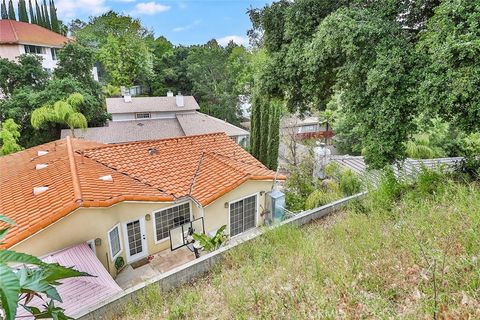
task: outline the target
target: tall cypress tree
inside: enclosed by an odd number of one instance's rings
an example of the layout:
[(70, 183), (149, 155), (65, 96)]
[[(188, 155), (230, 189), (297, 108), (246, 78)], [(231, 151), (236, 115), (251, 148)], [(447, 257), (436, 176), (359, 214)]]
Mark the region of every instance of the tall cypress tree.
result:
[(6, 6), (5, 0), (3, 0), (0, 7), (1, 7), (1, 19), (8, 19), (7, 7)]
[(57, 12), (56, 6), (55, 8), (54, 0), (51, 0), (49, 4), (50, 4), (50, 10), (51, 26), (52, 30), (58, 33), (60, 33), (60, 26), (57, 15), (56, 10)]
[(36, 10), (36, 24), (42, 26), (44, 25), (43, 20), (42, 14), (39, 6), (37, 0), (35, 0)]
[(26, 6), (25, 0), (19, 0), (18, 5), (18, 13), (19, 21), (26, 22), (28, 23), (29, 21)]
[(46, 1), (44, 0), (42, 7), (43, 12), (44, 20), (45, 27), (51, 30), (52, 29), (49, 15), (48, 10), (48, 8), (46, 4)]
[(37, 24), (36, 18), (34, 14), (33, 8), (31, 0), (29, 0), (29, 10), (30, 22), (33, 24)]
[(16, 20), (16, 17), (13, 4), (12, 0), (9, 0), (8, 9), (8, 19), (12, 20)]

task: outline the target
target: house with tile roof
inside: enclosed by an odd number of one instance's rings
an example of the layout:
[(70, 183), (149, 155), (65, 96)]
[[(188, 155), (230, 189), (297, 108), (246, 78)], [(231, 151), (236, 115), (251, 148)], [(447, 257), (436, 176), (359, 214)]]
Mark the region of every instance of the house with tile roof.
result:
[[(119, 143), (195, 135), (217, 132), (224, 132), (233, 140), (243, 147), (247, 146), (249, 138), (249, 132), (220, 119), (199, 112), (200, 107), (193, 96), (184, 96), (180, 94), (175, 96), (170, 91), (167, 96), (157, 97), (132, 97), (128, 96), (116, 98), (106, 98), (107, 111), (111, 114), (112, 119), (103, 127), (94, 127), (83, 130), (79, 129), (75, 130), (75, 137), (105, 143)], [(72, 134), (69, 128), (61, 131), (62, 138)]]
[(0, 57), (14, 60), (22, 54), (34, 54), (42, 57), (42, 65), (45, 70), (49, 71), (53, 71), (57, 64), (57, 50), (63, 47), (70, 39), (62, 35), (37, 25), (13, 20), (2, 19), (0, 22)]
[(115, 274), (115, 262), (120, 256), (128, 264), (141, 260), (152, 254), (165, 250), (173, 250), (185, 245), (185, 232), (191, 227), (198, 233), (211, 233), (226, 224), (228, 236), (233, 237), (264, 223), (266, 192), (271, 190), (276, 179), (285, 179), (265, 167), (224, 133), (213, 133), (201, 135), (107, 145), (96, 142), (68, 137), (5, 156), (0, 157), (0, 212), (15, 221), (17, 225), (11, 228), (2, 246), (18, 251), (40, 256), (82, 243), (87, 242), (94, 250), (98, 259), (111, 274)]

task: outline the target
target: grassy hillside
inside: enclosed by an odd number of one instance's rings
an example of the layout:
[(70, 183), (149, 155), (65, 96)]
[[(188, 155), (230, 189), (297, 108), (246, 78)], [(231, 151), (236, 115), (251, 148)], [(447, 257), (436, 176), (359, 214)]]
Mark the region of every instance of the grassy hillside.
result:
[(403, 185), (387, 178), (379, 189), (360, 202), (354, 204), (342, 212), (302, 228), (286, 226), (267, 233), (263, 236), (230, 252), (224, 262), (203, 279), (170, 292), (162, 292), (151, 286), (139, 302), (125, 306), (124, 319), (156, 319), (160, 318), (219, 319), (314, 319), (358, 318), (393, 319), (430, 319), (434, 317), (452, 319), (480, 319), (480, 188), (472, 184), (454, 182), (432, 173), (425, 173), (415, 186)]

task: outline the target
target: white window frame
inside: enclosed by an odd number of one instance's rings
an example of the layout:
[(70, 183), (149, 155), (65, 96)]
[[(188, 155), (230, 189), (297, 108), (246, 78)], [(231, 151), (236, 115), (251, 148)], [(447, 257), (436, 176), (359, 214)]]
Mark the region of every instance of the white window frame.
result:
[[(135, 119), (151, 119), (152, 117), (151, 113), (149, 112), (138, 112), (136, 113), (135, 114)], [(137, 115), (148, 115), (148, 117), (140, 117)]]
[(169, 240), (170, 236), (168, 236), (165, 238), (158, 240), (157, 239), (157, 230), (156, 225), (157, 227), (155, 214), (162, 211), (183, 205), (186, 203), (190, 204), (189, 205), (190, 219), (191, 222), (193, 219), (192, 205), (191, 201), (188, 201), (180, 203), (153, 211), (152, 213), (154, 233), (154, 240), (155, 244), (158, 244), (166, 241)]
[(95, 240), (93, 239), (86, 241), (87, 245), (89, 245), (90, 249), (91, 248), (95, 255), (96, 255), (96, 251)]
[(227, 211), (228, 219), (228, 223), (227, 227), (228, 231), (228, 236), (232, 239), (233, 239), (243, 234), (245, 231), (233, 236), (230, 235), (230, 221), (231, 217), (230, 210), (230, 204), (238, 202), (250, 197), (255, 196), (256, 196), (256, 209), (255, 220), (255, 224), (254, 228), (258, 227), (259, 214), (260, 204), (260, 196), (259, 192), (252, 194), (228, 202), (228, 207)]
[[(110, 229), (107, 233), (108, 243), (110, 255), (112, 263), (123, 251), (123, 247), (121, 237), (121, 228), (120, 223), (118, 223)], [(114, 230), (116, 228), (118, 228), (118, 234), (120, 246), (120, 248), (119, 252), (115, 255), (113, 255), (111, 243), (110, 232)]]

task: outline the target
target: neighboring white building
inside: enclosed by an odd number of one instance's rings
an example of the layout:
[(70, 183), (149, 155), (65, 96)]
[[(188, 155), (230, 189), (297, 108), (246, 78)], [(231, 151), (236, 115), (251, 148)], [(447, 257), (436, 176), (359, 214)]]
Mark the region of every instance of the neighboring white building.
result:
[[(0, 22), (0, 58), (6, 58), (10, 60), (16, 60), (17, 57), (23, 54), (34, 54), (42, 58), (42, 65), (44, 69), (50, 73), (57, 67), (57, 50), (62, 48), (67, 43), (73, 40), (50, 30), (34, 24), (12, 20), (2, 19)], [(92, 71), (93, 78), (98, 81), (97, 70), (95, 66)]]
[(37, 25), (28, 23), (11, 20), (0, 20), (0, 57), (14, 60), (20, 55), (25, 53), (34, 54), (42, 57), (42, 65), (44, 69), (50, 72), (57, 66), (57, 50), (63, 47), (70, 39), (62, 35)]
[[(106, 98), (107, 111), (111, 114), (112, 120), (103, 127), (93, 127), (83, 131), (79, 129), (75, 130), (75, 137), (105, 143), (118, 143), (158, 139), (205, 134), (219, 132), (224, 132), (241, 146), (246, 147), (248, 143), (249, 132), (220, 119), (198, 112), (200, 108), (193, 96), (174, 95), (170, 91), (167, 96), (159, 97), (136, 97), (126, 96), (122, 98)], [(62, 130), (62, 138), (71, 135), (71, 130)]]

